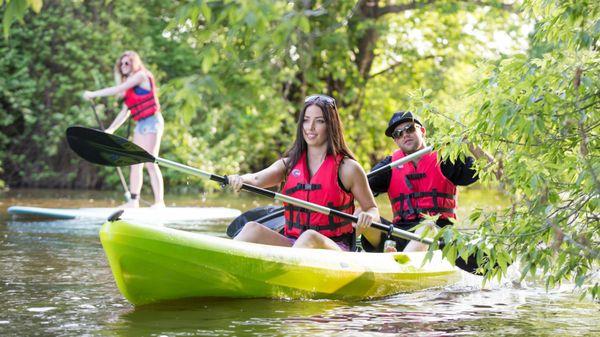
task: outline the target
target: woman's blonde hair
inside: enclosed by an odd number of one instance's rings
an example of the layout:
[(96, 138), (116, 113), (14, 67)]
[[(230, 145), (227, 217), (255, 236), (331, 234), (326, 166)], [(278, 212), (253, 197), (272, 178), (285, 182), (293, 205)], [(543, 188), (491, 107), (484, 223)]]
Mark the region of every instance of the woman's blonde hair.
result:
[(127, 76), (121, 73), (121, 62), (124, 57), (129, 57), (131, 61), (131, 69), (130, 75), (134, 74), (141, 70), (146, 70), (146, 69), (139, 56), (136, 52), (132, 51), (126, 51), (120, 55), (115, 64), (114, 69), (115, 82), (118, 85), (122, 83), (126, 80)]

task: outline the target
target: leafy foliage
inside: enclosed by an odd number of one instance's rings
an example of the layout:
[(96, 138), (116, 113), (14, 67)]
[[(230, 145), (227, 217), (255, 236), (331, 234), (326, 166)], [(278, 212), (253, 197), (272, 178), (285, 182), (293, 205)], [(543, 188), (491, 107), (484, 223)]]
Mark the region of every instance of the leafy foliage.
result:
[[(95, 167), (83, 163), (69, 151), (64, 138), (64, 131), (68, 126), (78, 124), (94, 127), (98, 126), (90, 105), (81, 99), (81, 92), (85, 89), (91, 89), (113, 85), (112, 65), (122, 51), (132, 49), (140, 51), (150, 69), (168, 70), (170, 76), (180, 76), (194, 69), (195, 62), (181, 62), (192, 53), (191, 47), (161, 38), (162, 28), (167, 25), (160, 13), (171, 9), (158, 6), (159, 0), (142, 7), (133, 2), (120, 1), (119, 5), (96, 1), (87, 2), (76, 7), (63, 2), (46, 1), (44, 9), (39, 15), (26, 15), (24, 27), (18, 26), (11, 31), (10, 39), (0, 41), (0, 129), (0, 158), (4, 168), (3, 179), (11, 186), (80, 187), (100, 188), (106, 185), (115, 186), (118, 181), (112, 170)], [(104, 125), (108, 125), (120, 107), (118, 101), (112, 98), (96, 102)], [(154, 71), (160, 82), (166, 75), (161, 71)], [(137, 34), (155, 37), (139, 39)], [(129, 26), (139, 27), (134, 32)], [(120, 132), (125, 133), (125, 127)]]
[[(461, 120), (448, 126), (453, 131), (438, 141), (449, 145), (444, 149), (447, 156), (457, 156), (463, 148), (465, 138), (493, 150), (501, 161), (504, 174), (500, 180), (501, 185), (511, 197), (512, 206), (499, 212), (479, 212), (471, 215), (472, 220), (479, 224), (479, 230), (472, 240), (481, 250), (493, 253), (486, 265), (486, 276), (490, 278), (505, 270), (506, 261), (521, 259), (523, 279), (528, 276), (542, 278), (550, 288), (567, 278), (580, 287), (585, 283), (593, 297), (600, 295), (598, 272), (600, 229), (598, 214), (600, 190), (600, 172), (598, 127), (600, 123), (600, 66), (598, 54), (600, 31), (596, 29), (600, 10), (599, 3), (582, 1), (558, 3), (532, 0), (524, 3), (525, 13), (537, 21), (530, 54), (519, 54), (486, 64), (479, 69), (480, 80), (470, 89), (470, 110)], [(465, 241), (460, 234), (449, 229), (439, 234), (459, 242)], [(422, 108), (434, 119), (441, 119), (440, 112), (422, 103)], [(482, 170), (483, 177), (491, 180), (491, 172), (499, 168), (491, 166)], [(494, 270), (496, 263), (503, 267)]]
[(43, 2), (42, 0), (0, 0), (0, 6), (5, 7), (2, 19), (3, 24), (3, 28), (4, 38), (7, 39), (9, 35), (9, 31), (10, 27), (14, 21), (22, 21), (23, 16), (27, 13), (28, 9), (32, 9), (35, 13), (39, 13), (41, 9)]
[[(306, 95), (317, 93), (326, 93), (336, 98), (345, 124), (347, 137), (360, 162), (367, 168), (393, 150), (393, 143), (381, 135), (392, 111), (406, 107), (410, 99), (408, 92), (422, 86), (431, 86), (436, 94), (454, 95), (465, 87), (458, 83), (448, 90), (444, 84), (452, 81), (449, 70), (472, 63), (481, 47), (481, 41), (473, 38), (464, 38), (463, 25), (487, 22), (478, 32), (487, 36), (498, 29), (514, 29), (503, 8), (475, 5), (457, 5), (444, 1), (428, 6), (413, 3), (402, 7), (390, 6), (374, 10), (364, 1), (306, 2), (277, 2), (261, 0), (227, 2), (211, 1), (196, 3), (181, 7), (168, 30), (170, 37), (187, 41), (198, 49), (202, 66), (200, 71), (170, 83), (164, 92), (171, 92), (185, 127), (192, 120), (193, 135), (200, 135), (209, 142), (202, 146), (218, 149), (219, 157), (234, 160), (232, 166), (224, 169), (246, 171), (259, 169), (278, 158), (293, 137), (295, 119)], [(234, 144), (253, 144), (252, 151), (242, 151)], [(426, 30), (426, 35), (415, 40), (413, 35)], [(263, 139), (271, 140), (266, 147)], [(450, 37), (441, 40), (440, 35)]]

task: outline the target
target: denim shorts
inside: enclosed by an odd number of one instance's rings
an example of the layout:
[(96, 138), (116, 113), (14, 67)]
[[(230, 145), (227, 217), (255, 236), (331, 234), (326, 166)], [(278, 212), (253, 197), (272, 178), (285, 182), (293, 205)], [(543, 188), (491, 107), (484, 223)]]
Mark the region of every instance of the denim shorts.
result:
[(156, 133), (163, 130), (164, 126), (164, 121), (162, 116), (160, 113), (156, 113), (151, 116), (138, 121), (135, 127), (134, 132), (141, 134), (145, 134)]

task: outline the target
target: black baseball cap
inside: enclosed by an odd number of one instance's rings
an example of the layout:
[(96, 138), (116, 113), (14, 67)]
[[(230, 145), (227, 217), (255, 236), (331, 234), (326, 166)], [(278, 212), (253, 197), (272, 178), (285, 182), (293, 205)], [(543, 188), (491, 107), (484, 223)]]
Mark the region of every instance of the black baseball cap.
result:
[(411, 121), (422, 126), (422, 123), (409, 111), (399, 111), (394, 113), (388, 124), (388, 126), (385, 131), (385, 135), (392, 138), (392, 133), (399, 124), (409, 121)]

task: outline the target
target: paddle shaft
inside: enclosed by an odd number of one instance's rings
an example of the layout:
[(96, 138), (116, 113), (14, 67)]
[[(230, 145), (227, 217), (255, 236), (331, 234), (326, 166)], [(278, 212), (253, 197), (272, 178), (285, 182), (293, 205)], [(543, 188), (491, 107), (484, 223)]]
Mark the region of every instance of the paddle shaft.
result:
[[(125, 191), (125, 195), (128, 202), (131, 198), (131, 194), (127, 186), (124, 176), (120, 167), (116, 167), (119, 178), (122, 186)], [(93, 101), (91, 101), (90, 104), (94, 113), (96, 119), (101, 130), (104, 131), (105, 129), (103, 124), (97, 112)]]
[[(387, 172), (391, 171), (394, 167), (402, 165), (406, 163), (422, 156), (432, 151), (434, 146), (429, 146), (404, 157), (397, 160), (375, 170), (368, 173), (367, 176), (369, 178), (383, 172)], [(283, 206), (281, 208), (272, 214), (283, 214)]]
[[(326, 215), (331, 215), (357, 222), (358, 218), (350, 214), (312, 203), (258, 187), (243, 183), (241, 189), (243, 190), (265, 196), (279, 201), (288, 203)], [(228, 184), (228, 177), (208, 173), (199, 169), (195, 168), (162, 158), (155, 157), (155, 162), (160, 165), (178, 170), (182, 172), (198, 176), (218, 182), (222, 184)], [(379, 230), (392, 233), (390, 234), (396, 237), (420, 242), (431, 245), (433, 241), (427, 238), (423, 238), (411, 232), (401, 230), (392, 226), (385, 225), (374, 221), (371, 226)]]
[(406, 163), (422, 156), (432, 151), (434, 146), (429, 146), (422, 149), (397, 160), (375, 170), (370, 172), (367, 176), (370, 177), (374, 176), (382, 172), (389, 171), (394, 167), (402, 165)]

